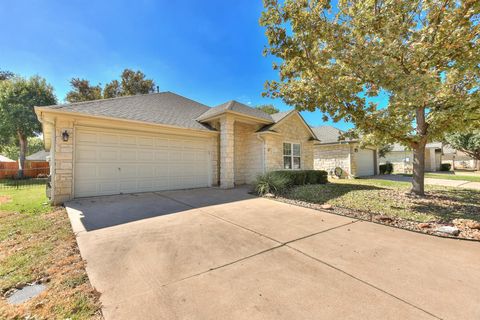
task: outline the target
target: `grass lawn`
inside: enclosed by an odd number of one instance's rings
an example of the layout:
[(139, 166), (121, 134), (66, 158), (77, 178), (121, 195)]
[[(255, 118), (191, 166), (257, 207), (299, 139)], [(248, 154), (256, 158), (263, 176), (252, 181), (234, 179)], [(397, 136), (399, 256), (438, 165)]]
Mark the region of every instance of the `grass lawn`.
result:
[(2, 297), (9, 289), (40, 280), (46, 284), (47, 288), (42, 294), (22, 304), (15, 306), (8, 304), (5, 299), (0, 298), (0, 319), (25, 319), (28, 315), (35, 319), (85, 319), (100, 318), (98, 296), (90, 284), (85, 269), (84, 261), (80, 257), (74, 234), (71, 229), (67, 214), (63, 208), (55, 208), (49, 205), (45, 196), (45, 186), (34, 186), (27, 189), (12, 190), (0, 189), (0, 292)]
[(459, 189), (437, 186), (426, 186), (427, 195), (424, 199), (410, 196), (406, 193), (411, 188), (411, 183), (372, 179), (357, 179), (353, 180), (331, 180), (331, 183), (324, 185), (308, 185), (295, 187), (282, 196), (286, 198), (321, 204), (330, 204), (337, 207), (412, 220), (420, 222), (435, 221), (449, 222), (455, 218), (470, 219), (480, 221), (480, 191), (465, 189)]
[[(453, 180), (463, 180), (471, 182), (480, 182), (480, 175), (469, 175), (456, 174), (452, 174), (444, 173), (446, 174), (426, 172), (425, 175), (426, 178), (440, 179)], [(410, 174), (403, 174), (401, 175), (408, 176), (413, 176)]]

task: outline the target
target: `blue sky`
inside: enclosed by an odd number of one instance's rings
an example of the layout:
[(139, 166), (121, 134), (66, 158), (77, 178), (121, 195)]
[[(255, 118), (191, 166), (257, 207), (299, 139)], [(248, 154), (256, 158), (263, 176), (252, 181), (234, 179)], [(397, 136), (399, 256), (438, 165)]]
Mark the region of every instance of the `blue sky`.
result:
[[(54, 87), (59, 101), (63, 100), (69, 88), (69, 81), (73, 76), (88, 79), (94, 84), (106, 83), (118, 77), (124, 68), (140, 69), (159, 86), (161, 91), (172, 91), (211, 106), (217, 105), (232, 99), (251, 105), (272, 103), (282, 110), (291, 109), (281, 101), (261, 97), (265, 80), (276, 79), (277, 75), (271, 68), (271, 58), (261, 55), (266, 42), (263, 28), (258, 25), (263, 1), (222, 1), (218, 0), (206, 1), (195, 0), (187, 1), (146, 0), (126, 1), (81, 1), (17, 0), (0, 2), (0, 40), (0, 69), (9, 70), (23, 76), (38, 74), (46, 78)], [(310, 125), (322, 125), (322, 113), (301, 112)], [(352, 124), (336, 123), (337, 127), (344, 129), (351, 128)]]

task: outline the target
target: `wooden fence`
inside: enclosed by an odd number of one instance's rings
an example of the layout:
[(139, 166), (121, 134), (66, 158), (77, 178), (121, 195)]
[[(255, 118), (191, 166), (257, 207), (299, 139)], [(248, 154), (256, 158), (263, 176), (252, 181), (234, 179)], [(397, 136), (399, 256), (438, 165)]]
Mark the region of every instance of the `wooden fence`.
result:
[[(26, 161), (24, 171), (24, 177), (28, 178), (32, 178), (43, 177), (48, 176), (50, 172), (49, 163), (45, 161)], [(17, 162), (0, 162), (0, 179), (14, 178), (18, 177), (18, 172), (19, 170)]]

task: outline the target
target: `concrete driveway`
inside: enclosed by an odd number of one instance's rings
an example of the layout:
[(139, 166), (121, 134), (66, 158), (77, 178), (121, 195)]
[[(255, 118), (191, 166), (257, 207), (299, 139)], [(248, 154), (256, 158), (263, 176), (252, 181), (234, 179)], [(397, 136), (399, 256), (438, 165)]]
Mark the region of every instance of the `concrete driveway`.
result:
[(105, 319), (418, 319), (480, 319), (480, 243), (437, 238), (290, 205), (248, 195), (245, 189), (224, 190), (214, 189), (193, 190), (91, 198), (70, 202), (67, 208), (92, 284), (100, 292)]

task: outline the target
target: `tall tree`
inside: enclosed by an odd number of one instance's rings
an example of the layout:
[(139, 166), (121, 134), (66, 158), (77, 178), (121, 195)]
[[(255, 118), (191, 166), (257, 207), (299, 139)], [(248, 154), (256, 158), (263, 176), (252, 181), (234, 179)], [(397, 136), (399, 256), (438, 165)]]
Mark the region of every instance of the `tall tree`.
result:
[(35, 76), (28, 79), (17, 77), (8, 80), (0, 81), (0, 134), (4, 140), (9, 139), (17, 139), (19, 147), (19, 175), (23, 177), (23, 171), (28, 145), (28, 137), (32, 137), (41, 131), (41, 126), (34, 112), (33, 106), (43, 106), (56, 104), (56, 98), (53, 91), (53, 87), (46, 82), (46, 80), (38, 76)]
[(463, 133), (453, 133), (445, 135), (445, 139), (454, 149), (459, 150), (465, 153), (471, 157), (476, 160), (476, 169), (480, 171), (480, 130), (474, 130), (469, 132)]
[(266, 105), (261, 105), (254, 107), (268, 114), (274, 114), (279, 112), (280, 110), (275, 107), (274, 105), (270, 104), (264, 104)]
[[(320, 110), (328, 115), (335, 121), (342, 119), (354, 123), (364, 137), (381, 145), (398, 141), (414, 150), (414, 163), (412, 193), (424, 195), (425, 146), (428, 141), (441, 138), (445, 131), (461, 126), (473, 125), (479, 118), (479, 60), (480, 2), (476, 0), (424, 0), (406, 0), (402, 1), (386, 0), (341, 0), (332, 8), (333, 1), (303, 0), (264, 0), (265, 9), (260, 20), (261, 25), (265, 26), (269, 46), (264, 52), (280, 58), (280, 63), (273, 66), (279, 73), (279, 81), (267, 81), (265, 94), (274, 97), (281, 97), (284, 101), (300, 110)], [(379, 107), (372, 98), (388, 97), (387, 105)]]
[(0, 70), (0, 81), (5, 80), (7, 80), (13, 77), (15, 75), (12, 72), (3, 70)]
[(71, 103), (78, 102), (94, 100), (102, 99), (102, 89), (100, 85), (92, 86), (88, 80), (77, 78), (72, 78), (70, 82), (72, 89), (71, 91), (67, 93), (66, 100)]

